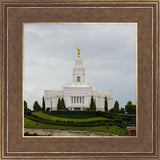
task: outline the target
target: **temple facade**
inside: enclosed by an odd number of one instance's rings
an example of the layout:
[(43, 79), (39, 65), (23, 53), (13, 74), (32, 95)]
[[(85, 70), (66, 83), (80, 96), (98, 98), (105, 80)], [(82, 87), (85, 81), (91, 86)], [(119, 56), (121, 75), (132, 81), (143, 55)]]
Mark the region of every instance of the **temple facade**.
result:
[(93, 96), (96, 106), (96, 110), (99, 110), (104, 111), (105, 96), (106, 97), (107, 97), (108, 106), (108, 110), (112, 108), (113, 98), (113, 94), (111, 90), (96, 90), (95, 87), (90, 85), (89, 83), (85, 82), (85, 69), (83, 65), (82, 60), (80, 57), (80, 50), (78, 50), (78, 56), (75, 61), (75, 65), (73, 68), (73, 82), (70, 83), (62, 88), (62, 90), (45, 90), (44, 93), (45, 105), (47, 109), (48, 107), (52, 110), (57, 110), (57, 107), (58, 99), (63, 97), (65, 104), (66, 108), (73, 111), (81, 110), (82, 111), (89, 107), (90, 105), (92, 95)]

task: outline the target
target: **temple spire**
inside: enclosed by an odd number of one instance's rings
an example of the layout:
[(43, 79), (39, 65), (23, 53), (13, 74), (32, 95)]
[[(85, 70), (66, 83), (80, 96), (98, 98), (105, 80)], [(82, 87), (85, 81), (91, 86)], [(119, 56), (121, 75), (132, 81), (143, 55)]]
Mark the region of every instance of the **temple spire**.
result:
[(80, 58), (80, 50), (81, 49), (77, 48), (78, 54), (78, 58)]

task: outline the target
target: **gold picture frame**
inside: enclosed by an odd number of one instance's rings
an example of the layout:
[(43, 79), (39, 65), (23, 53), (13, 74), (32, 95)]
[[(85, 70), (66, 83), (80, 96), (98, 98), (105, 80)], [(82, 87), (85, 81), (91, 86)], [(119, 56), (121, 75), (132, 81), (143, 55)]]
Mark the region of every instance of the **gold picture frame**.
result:
[[(133, 159), (160, 160), (160, 124), (159, 87), (160, 83), (159, 78), (159, 44), (160, 46), (159, 35), (160, 11), (159, 6), (160, 0), (151, 0), (147, 1), (143, 0), (112, 0), (108, 1), (104, 0), (86, 0), (38, 0), (34, 1), (30, 0), (0, 0), (1, 15), (0, 42), (1, 54), (0, 61), (1, 89), (1, 95), (0, 99), (1, 105), (1, 130), (0, 134), (1, 140), (0, 146), (1, 150), (1, 159), (88, 159)], [(136, 105), (138, 106), (137, 115), (137, 135), (132, 137), (91, 137), (58, 137), (44, 138), (40, 137), (34, 138), (23, 137), (23, 79), (23, 23), (63, 23), (123, 23), (137, 23), (138, 27), (137, 38), (138, 42), (137, 51), (137, 78)]]

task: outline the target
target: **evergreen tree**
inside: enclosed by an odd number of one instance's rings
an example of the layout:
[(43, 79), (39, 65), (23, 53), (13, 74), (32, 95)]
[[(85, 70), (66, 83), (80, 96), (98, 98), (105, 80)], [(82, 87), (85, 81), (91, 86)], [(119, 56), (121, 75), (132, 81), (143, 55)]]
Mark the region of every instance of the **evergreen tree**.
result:
[(113, 113), (119, 113), (119, 105), (118, 101), (115, 101), (115, 103), (113, 109)]
[(61, 103), (60, 105), (61, 101), (60, 103), (60, 97), (58, 100), (57, 106), (57, 110), (61, 110)]
[(65, 103), (63, 98), (62, 96), (62, 102), (63, 108), (65, 111), (66, 108)]
[(96, 106), (95, 102), (93, 98), (93, 96), (91, 97), (90, 110), (92, 111), (96, 111)]
[(62, 99), (60, 99), (60, 107), (61, 109), (59, 110), (64, 110), (64, 104)]
[(34, 111), (41, 111), (42, 109), (40, 105), (39, 105), (37, 101), (35, 101), (33, 107)]
[(63, 102), (62, 99), (59, 98), (58, 101), (57, 106), (57, 110), (64, 110)]
[(25, 109), (29, 108), (27, 107), (27, 103), (24, 99), (24, 109)]
[(107, 97), (105, 97), (105, 112), (108, 112), (108, 106)]
[(45, 104), (44, 97), (43, 95), (42, 102), (42, 111), (45, 111)]
[(24, 101), (24, 115), (30, 115), (31, 114), (31, 110), (27, 107), (27, 103), (28, 102)]

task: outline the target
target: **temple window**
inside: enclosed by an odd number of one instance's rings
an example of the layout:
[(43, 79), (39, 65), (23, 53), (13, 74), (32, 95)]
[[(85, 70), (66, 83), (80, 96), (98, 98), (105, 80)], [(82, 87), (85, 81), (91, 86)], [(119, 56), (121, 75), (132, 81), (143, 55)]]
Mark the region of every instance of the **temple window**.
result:
[(72, 98), (72, 104), (73, 102), (73, 96)]
[(77, 76), (77, 82), (80, 82), (80, 76)]

